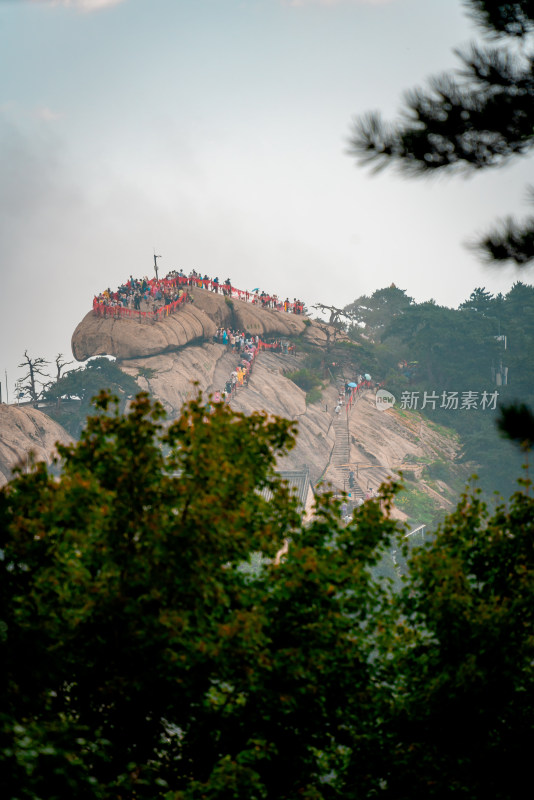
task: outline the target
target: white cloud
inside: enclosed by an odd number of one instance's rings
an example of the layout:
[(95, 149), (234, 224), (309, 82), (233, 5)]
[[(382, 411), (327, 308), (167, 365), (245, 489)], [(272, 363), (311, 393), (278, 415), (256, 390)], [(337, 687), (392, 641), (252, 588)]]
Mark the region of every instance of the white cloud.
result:
[(46, 122), (52, 122), (56, 121), (60, 119), (64, 116), (63, 113), (53, 111), (53, 110), (48, 107), (39, 107), (36, 111), (37, 117)]
[(74, 8), (87, 13), (104, 9), (117, 5), (125, 1), (126, 0), (32, 0), (32, 2), (49, 5), (50, 6), (61, 6), (70, 8)]

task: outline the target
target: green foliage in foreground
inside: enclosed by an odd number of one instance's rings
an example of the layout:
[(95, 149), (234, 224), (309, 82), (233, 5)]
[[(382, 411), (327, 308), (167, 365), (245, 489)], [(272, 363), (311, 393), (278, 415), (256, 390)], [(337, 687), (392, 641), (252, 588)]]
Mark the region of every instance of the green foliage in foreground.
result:
[[(140, 394), (124, 417), (101, 395), (78, 444), (60, 449), (64, 464), (59, 481), (50, 476), (42, 463), (0, 490), (0, 781), (4, 798), (23, 800), (160, 798), (164, 800), (374, 798), (515, 798), (527, 783), (533, 741), (534, 503), (524, 488), (491, 517), (476, 493), (466, 496), (426, 547), (415, 548), (405, 586), (395, 595), (388, 581), (371, 577), (397, 533), (386, 514), (397, 487), (383, 488), (380, 500), (365, 502), (350, 525), (341, 526), (339, 508), (328, 494), (319, 500), (315, 521), (304, 528), (293, 500), (274, 473), (275, 459), (294, 445), (294, 423), (257, 414), (246, 417), (218, 404), (209, 414), (198, 398), (185, 407), (181, 419), (164, 428), (162, 407)], [(286, 536), (292, 537), (288, 555), (278, 567), (272, 559)]]

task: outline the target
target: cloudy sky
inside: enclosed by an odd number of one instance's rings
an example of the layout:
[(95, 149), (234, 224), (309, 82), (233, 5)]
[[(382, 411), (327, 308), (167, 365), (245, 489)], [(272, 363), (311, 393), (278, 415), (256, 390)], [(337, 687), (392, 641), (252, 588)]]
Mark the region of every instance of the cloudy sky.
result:
[(93, 294), (135, 276), (151, 274), (154, 248), (161, 256), (160, 269), (193, 268), (245, 289), (256, 287), (307, 301), (342, 305), (393, 282), (418, 301), (433, 298), (439, 303), (456, 307), (477, 286), (504, 292), (519, 278), (532, 282), (532, 274), (490, 270), (478, 263), (464, 244), (500, 215), (526, 213), (525, 188), (534, 181), (533, 163), (523, 159), (502, 171), (461, 178), (411, 182), (390, 171), (374, 177), (346, 155), (352, 122), (359, 114), (379, 109), (392, 119), (400, 108), (403, 91), (457, 64), (452, 50), (477, 36), (457, 0), (0, 0), (0, 255), (2, 271), (0, 318), (0, 373), (12, 389), (24, 351), (53, 360), (59, 351), (70, 357), (70, 334), (91, 306)]

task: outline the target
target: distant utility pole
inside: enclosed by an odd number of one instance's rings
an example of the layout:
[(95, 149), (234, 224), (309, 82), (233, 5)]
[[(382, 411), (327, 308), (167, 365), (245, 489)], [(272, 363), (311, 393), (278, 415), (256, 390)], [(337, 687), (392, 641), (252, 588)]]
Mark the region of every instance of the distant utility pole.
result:
[(161, 255), (156, 255), (154, 252), (154, 266), (156, 278), (157, 281), (158, 279), (158, 270), (157, 259), (161, 257)]

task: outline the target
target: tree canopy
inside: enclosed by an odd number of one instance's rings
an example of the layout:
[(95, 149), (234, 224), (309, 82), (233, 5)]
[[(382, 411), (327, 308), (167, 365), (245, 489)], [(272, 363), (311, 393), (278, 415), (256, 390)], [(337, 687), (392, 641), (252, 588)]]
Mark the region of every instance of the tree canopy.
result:
[(491, 517), (476, 493), (464, 496), (455, 512), (444, 521), (433, 544), (416, 552), (410, 564), (410, 579), (399, 600), (403, 615), (398, 619), (391, 645), (396, 651), (382, 674), (387, 696), (381, 732), (383, 736), (383, 797), (397, 800), (462, 797), (521, 798), (529, 779), (528, 753), (534, 743), (532, 663), (533, 582), (531, 572), (534, 529), (533, 499), (522, 493), (515, 494), (508, 508), (502, 507)]
[(393, 284), (391, 286), (381, 289), (375, 290), (371, 296), (362, 295), (351, 303), (346, 306), (345, 310), (353, 322), (352, 332), (355, 336), (359, 331), (365, 333), (366, 337), (372, 341), (379, 341), (383, 332), (395, 317), (401, 314), (415, 301), (406, 295), (406, 290), (401, 290)]
[[(140, 395), (126, 417), (110, 412), (109, 398), (103, 394), (97, 401), (101, 414), (90, 418), (77, 446), (59, 448), (65, 464), (59, 481), (50, 477), (43, 465), (15, 479), (0, 496), (2, 632), (2, 755), (11, 797), (282, 797), (312, 796), (317, 780), (331, 771), (344, 738), (347, 700), (363, 714), (369, 689), (369, 648), (361, 625), (375, 601), (367, 566), (376, 562), (378, 542), (394, 525), (369, 526), (357, 537), (341, 528), (328, 497), (310, 528), (303, 528), (295, 503), (273, 471), (276, 456), (293, 446), (293, 423), (256, 414), (245, 418), (220, 403), (209, 409), (196, 400), (167, 428), (162, 427), (162, 408)], [(292, 535), (291, 558), (277, 568), (267, 564), (255, 578), (244, 567), (254, 551), (273, 557), (287, 536)]]
[[(515, 798), (526, 777), (533, 740), (533, 504), (527, 485), (491, 517), (476, 493), (468, 494), (427, 545), (415, 551), (404, 591), (394, 594), (390, 583), (373, 579), (373, 569), (398, 533), (388, 513), (396, 487), (383, 487), (379, 498), (365, 503), (347, 526), (341, 523), (339, 504), (327, 493), (319, 499), (313, 521), (303, 526), (298, 506), (274, 471), (276, 458), (294, 445), (295, 426), (287, 420), (234, 413), (228, 406), (192, 400), (177, 420), (166, 426), (162, 407), (140, 394), (124, 416), (104, 392), (77, 445), (59, 448), (64, 464), (59, 478), (52, 478), (41, 463), (0, 490), (0, 768), (4, 796), (14, 800), (161, 798), (165, 800), (232, 798), (275, 800), (446, 797)], [(281, 564), (274, 557), (287, 537), (292, 540)]]

